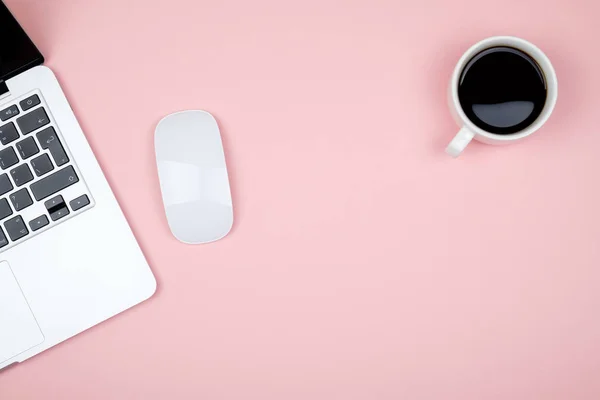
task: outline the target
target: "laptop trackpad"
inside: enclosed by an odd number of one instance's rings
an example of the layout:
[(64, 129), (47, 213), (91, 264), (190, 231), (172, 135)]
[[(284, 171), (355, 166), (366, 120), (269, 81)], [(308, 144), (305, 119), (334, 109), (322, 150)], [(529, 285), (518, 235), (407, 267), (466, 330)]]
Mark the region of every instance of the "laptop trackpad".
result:
[(44, 338), (36, 321), (9, 265), (5, 260), (0, 263), (0, 364), (5, 362), (23, 352), (28, 350), (44, 341)]

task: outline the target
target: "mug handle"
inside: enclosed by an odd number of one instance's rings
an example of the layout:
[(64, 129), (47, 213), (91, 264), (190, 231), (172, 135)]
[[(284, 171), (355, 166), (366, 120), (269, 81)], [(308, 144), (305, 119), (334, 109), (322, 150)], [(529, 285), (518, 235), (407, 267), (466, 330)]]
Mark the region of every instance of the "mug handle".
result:
[(455, 158), (459, 156), (464, 150), (474, 137), (475, 133), (466, 127), (462, 127), (446, 148), (446, 153)]

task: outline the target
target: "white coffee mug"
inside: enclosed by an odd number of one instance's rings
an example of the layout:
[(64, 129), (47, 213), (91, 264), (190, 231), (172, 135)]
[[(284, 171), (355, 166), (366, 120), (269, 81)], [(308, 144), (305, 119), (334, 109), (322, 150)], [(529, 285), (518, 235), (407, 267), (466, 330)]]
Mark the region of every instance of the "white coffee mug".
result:
[[(525, 138), (539, 129), (549, 118), (556, 104), (558, 92), (558, 85), (555, 71), (549, 59), (538, 47), (527, 41), (516, 37), (504, 36), (497, 36), (482, 40), (470, 48), (460, 59), (453, 72), (448, 91), (449, 106), (454, 119), (461, 128), (458, 133), (446, 148), (446, 152), (453, 157), (460, 155), (472, 139), (489, 144), (507, 144)], [(538, 64), (544, 75), (546, 83), (546, 101), (540, 114), (534, 122), (526, 128), (516, 133), (501, 135), (488, 132), (475, 125), (467, 116), (461, 106), (458, 94), (459, 82), (463, 69), (475, 55), (486, 49), (500, 46), (505, 46), (515, 48), (524, 52), (534, 59)]]

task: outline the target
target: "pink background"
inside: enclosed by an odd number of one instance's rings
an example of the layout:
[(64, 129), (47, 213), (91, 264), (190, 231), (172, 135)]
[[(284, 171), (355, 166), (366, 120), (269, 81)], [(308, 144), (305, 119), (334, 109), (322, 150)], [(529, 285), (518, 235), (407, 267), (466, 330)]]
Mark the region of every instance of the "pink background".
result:
[[(47, 57), (47, 64), (56, 72), (159, 281), (159, 291), (150, 301), (0, 375), (0, 399), (445, 399), (600, 399), (600, 155), (600, 58), (598, 51), (600, 6), (596, 0), (459, 0), (229, 1), (5, 0)], [(521, 36), (540, 46), (554, 62), (560, 84), (558, 107), (547, 125), (527, 142), (505, 148), (474, 144), (456, 161), (444, 155), (444, 147), (457, 130), (445, 106), (445, 88), (455, 61), (472, 43), (497, 33)], [(202, 108), (214, 114), (221, 125), (230, 171), (236, 217), (235, 228), (225, 240), (206, 246), (185, 246), (171, 237), (162, 208), (153, 153), (153, 129), (161, 117), (176, 110)]]

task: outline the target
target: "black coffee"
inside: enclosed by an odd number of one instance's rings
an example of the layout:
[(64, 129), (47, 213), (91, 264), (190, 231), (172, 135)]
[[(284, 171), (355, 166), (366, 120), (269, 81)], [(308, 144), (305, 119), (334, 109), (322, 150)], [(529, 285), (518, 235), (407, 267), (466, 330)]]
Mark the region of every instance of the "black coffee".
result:
[(480, 52), (470, 60), (463, 70), (459, 81), (458, 94), (461, 106), (467, 116), (475, 125), (488, 132), (496, 134), (513, 134), (526, 128), (534, 122), (542, 111), (546, 100), (546, 84), (544, 75), (536, 61), (522, 51), (509, 47), (493, 47)]

